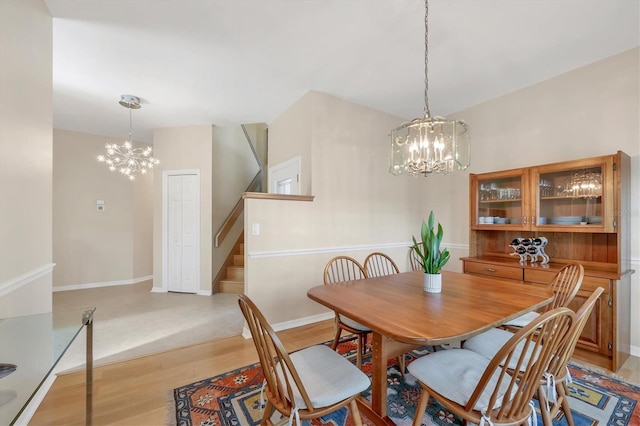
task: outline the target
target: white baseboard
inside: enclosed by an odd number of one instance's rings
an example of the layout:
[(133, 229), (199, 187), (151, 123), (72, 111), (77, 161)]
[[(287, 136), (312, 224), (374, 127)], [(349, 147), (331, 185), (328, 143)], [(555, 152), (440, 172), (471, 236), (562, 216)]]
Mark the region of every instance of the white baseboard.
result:
[[(334, 318), (334, 312), (328, 312), (326, 313), (320, 314), (297, 319), (274, 324), (272, 324), (272, 327), (276, 332), (285, 330), (326, 320)], [(249, 329), (245, 326), (243, 327), (242, 336), (246, 339), (252, 338)]]
[(129, 280), (123, 280), (104, 282), (91, 283), (74, 285), (58, 286), (54, 286), (52, 289), (53, 292), (74, 290), (95, 288), (135, 284), (153, 279), (153, 275), (148, 275), (142, 277), (136, 278)]
[(640, 347), (635, 346), (631, 346), (630, 349), (630, 353), (632, 356), (639, 357), (640, 359)]

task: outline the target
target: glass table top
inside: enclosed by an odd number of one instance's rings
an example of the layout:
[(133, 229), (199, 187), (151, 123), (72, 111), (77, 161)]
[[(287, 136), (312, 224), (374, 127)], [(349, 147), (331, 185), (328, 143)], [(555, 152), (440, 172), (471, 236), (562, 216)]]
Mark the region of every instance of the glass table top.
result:
[(91, 320), (96, 307), (87, 307), (78, 309), (59, 311), (49, 313), (10, 318), (0, 319), (0, 364), (12, 364), (17, 367), (12, 373), (0, 378), (0, 425), (11, 424), (16, 421), (43, 383), (51, 373), (58, 362), (87, 322)]

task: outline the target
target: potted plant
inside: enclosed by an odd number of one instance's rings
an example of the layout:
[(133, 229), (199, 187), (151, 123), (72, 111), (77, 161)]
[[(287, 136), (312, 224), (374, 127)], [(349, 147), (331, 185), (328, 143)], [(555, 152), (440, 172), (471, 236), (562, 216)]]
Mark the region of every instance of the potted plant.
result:
[(443, 235), (442, 225), (438, 222), (437, 231), (433, 228), (435, 220), (433, 211), (431, 211), (427, 223), (423, 219), (420, 234), (421, 240), (417, 241), (414, 235), (412, 238), (414, 243), (412, 248), (416, 254), (424, 272), (424, 282), (423, 287), (426, 292), (437, 293), (441, 292), (441, 276), (440, 272), (442, 268), (448, 261), (450, 257), (450, 253), (446, 248), (441, 250), (440, 245)]

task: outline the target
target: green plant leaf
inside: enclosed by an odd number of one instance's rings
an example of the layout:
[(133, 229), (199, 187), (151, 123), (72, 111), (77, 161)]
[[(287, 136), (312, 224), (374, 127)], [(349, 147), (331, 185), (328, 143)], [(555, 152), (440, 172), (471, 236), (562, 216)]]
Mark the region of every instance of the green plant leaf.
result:
[(447, 263), (450, 258), (450, 254), (447, 249), (440, 250), (440, 245), (443, 238), (443, 228), (439, 222), (436, 231), (434, 230), (435, 218), (433, 211), (431, 211), (427, 221), (422, 221), (420, 233), (420, 242), (412, 235), (413, 245), (413, 249), (416, 253), (423, 268), (424, 272), (436, 274), (440, 272), (441, 268)]

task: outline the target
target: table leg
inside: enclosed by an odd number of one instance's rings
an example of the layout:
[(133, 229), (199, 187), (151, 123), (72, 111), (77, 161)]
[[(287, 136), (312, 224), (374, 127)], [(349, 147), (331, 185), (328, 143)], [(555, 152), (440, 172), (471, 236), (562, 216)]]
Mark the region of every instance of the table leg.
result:
[(374, 331), (372, 335), (372, 410), (383, 419), (387, 416), (386, 396), (387, 394), (387, 364), (386, 337)]

